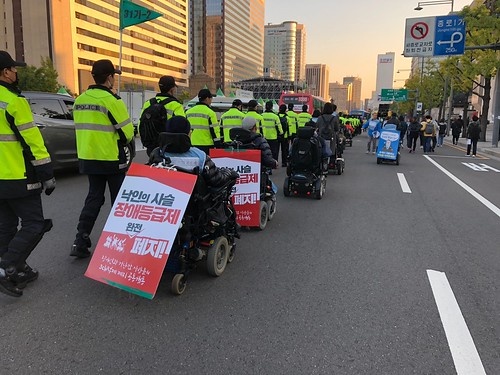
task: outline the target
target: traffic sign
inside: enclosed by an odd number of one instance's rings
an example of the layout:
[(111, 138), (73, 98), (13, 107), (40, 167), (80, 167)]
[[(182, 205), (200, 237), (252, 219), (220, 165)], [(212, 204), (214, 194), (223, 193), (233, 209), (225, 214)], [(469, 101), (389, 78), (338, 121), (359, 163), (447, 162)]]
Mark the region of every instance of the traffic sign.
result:
[(405, 40), (404, 56), (410, 57), (411, 56), (433, 56), (434, 33), (435, 17), (426, 17), (422, 18), (418, 18), (406, 19)]
[(446, 15), (448, 16), (428, 17), (406, 19), (404, 57), (425, 57), (455, 55), (463, 54), (465, 49), (465, 23), (463, 17), (456, 15)]
[(408, 90), (406, 89), (381, 89), (381, 101), (391, 101), (402, 102), (408, 100)]
[(463, 18), (457, 15), (450, 15), (448, 16), (440, 16), (436, 17), (435, 35), (434, 56), (460, 55), (464, 53), (465, 47), (465, 23)]

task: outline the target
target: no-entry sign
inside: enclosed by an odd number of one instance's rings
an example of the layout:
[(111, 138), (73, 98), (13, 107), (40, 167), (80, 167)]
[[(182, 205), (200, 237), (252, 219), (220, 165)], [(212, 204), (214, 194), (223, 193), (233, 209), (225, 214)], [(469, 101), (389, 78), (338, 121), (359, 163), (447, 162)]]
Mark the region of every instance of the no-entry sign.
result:
[(435, 23), (435, 17), (427, 17), (423, 18), (418, 18), (406, 19), (405, 38), (404, 56), (408, 57), (417, 56), (421, 57), (423, 56), (434, 56), (434, 45)]

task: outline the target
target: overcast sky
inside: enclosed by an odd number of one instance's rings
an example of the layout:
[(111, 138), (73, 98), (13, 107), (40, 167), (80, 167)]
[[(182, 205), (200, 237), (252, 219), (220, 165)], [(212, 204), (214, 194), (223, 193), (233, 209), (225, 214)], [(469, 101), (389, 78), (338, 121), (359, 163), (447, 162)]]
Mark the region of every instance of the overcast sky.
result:
[[(266, 0), (265, 19), (266, 23), (280, 23), (284, 21), (294, 21), (306, 25), (307, 35), (306, 63), (326, 63), (330, 69), (330, 82), (341, 82), (344, 76), (359, 76), (362, 80), (362, 99), (369, 97), (375, 88), (377, 55), (387, 52), (396, 52), (395, 70), (409, 68), (411, 59), (401, 55), (403, 51), (405, 20), (411, 18), (445, 15), (451, 10), (451, 4), (426, 6), (422, 11), (415, 11), (418, 0)], [(457, 11), (470, 4), (473, 0), (454, 0), (454, 10)], [(396, 79), (408, 78), (408, 71), (396, 75)], [(394, 86), (401, 86), (401, 82), (397, 81)]]

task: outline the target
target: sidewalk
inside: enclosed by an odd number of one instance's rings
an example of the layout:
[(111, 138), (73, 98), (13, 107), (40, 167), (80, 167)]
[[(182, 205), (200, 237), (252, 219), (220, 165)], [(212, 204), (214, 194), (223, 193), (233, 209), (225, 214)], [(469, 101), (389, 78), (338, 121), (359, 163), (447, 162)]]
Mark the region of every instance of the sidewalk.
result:
[[(489, 155), (500, 158), (500, 147), (494, 148), (496, 147), (492, 147), (492, 139), (493, 127), (491, 123), (487, 128), (486, 133), (486, 142), (479, 141), (477, 145), (477, 151), (484, 154)], [(467, 145), (466, 143), (467, 139), (460, 137), (458, 143), (458, 144), (466, 149)], [(445, 138), (445, 143), (452, 144), (452, 139), (451, 134)], [(499, 145), (500, 146), (500, 142)]]

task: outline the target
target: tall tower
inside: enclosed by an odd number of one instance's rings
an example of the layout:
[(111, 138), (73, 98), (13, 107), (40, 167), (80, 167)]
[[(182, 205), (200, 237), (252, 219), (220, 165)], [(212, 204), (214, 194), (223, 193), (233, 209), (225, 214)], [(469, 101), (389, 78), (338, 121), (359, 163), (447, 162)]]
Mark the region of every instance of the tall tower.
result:
[(378, 97), (381, 93), (381, 89), (391, 89), (393, 88), (395, 56), (395, 52), (388, 52), (385, 54), (379, 54), (377, 58), (377, 70), (376, 85), (376, 89), (375, 93), (376, 97), (373, 98), (375, 104), (378, 103)]
[(363, 107), (361, 100), (361, 90), (362, 82), (361, 78), (352, 76), (348, 77), (343, 77), (343, 84), (346, 85), (351, 84), (352, 86), (351, 96), (349, 99), (349, 110), (359, 109)]
[(265, 33), (264, 56), (264, 66), (269, 69), (281, 72), (281, 78), (284, 80), (294, 81), (296, 72), (296, 52), (297, 22), (293, 21), (287, 21), (280, 24), (269, 24), (264, 27)]
[(307, 35), (305, 25), (301, 24), (297, 24), (296, 45), (295, 68), (295, 77), (294, 82), (305, 82), (305, 76), (306, 54), (306, 47)]
[(321, 97), (326, 100), (330, 100), (329, 93), (329, 67), (324, 64), (307, 64), (305, 68), (306, 72), (307, 91), (313, 95)]
[[(265, 0), (189, 0), (190, 18), (190, 66), (192, 75), (207, 74), (215, 79), (215, 86), (223, 90), (229, 87), (232, 82), (261, 76), (263, 71), (264, 15)], [(252, 45), (252, 50), (249, 54), (248, 46)]]

